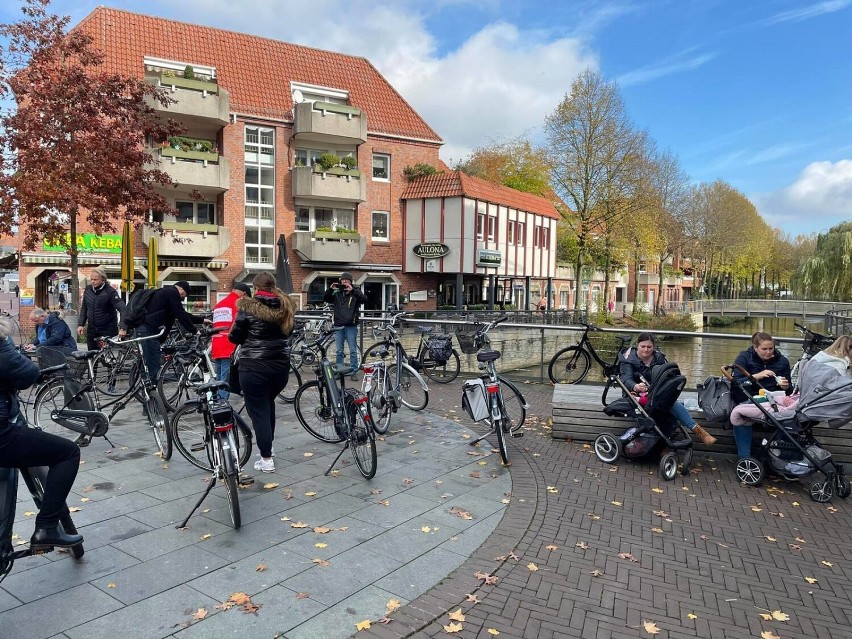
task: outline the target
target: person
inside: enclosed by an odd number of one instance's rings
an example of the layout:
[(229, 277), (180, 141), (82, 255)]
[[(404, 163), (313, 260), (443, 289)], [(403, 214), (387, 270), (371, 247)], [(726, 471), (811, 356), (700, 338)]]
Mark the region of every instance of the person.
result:
[(543, 313), (547, 308), (547, 299), (543, 294), (539, 299), (537, 303), (537, 310)]
[(335, 334), (336, 354), (336, 363), (338, 370), (344, 366), (344, 343), (348, 344), (350, 359), (349, 373), (355, 380), (359, 366), (357, 346), (357, 325), (360, 306), (367, 302), (367, 297), (359, 287), (354, 286), (352, 273), (348, 272), (343, 272), (338, 282), (332, 284), (324, 295), (324, 301), (332, 305), (333, 309), (333, 323), (335, 327), (345, 327)]
[[(213, 307), (213, 329), (222, 328), (227, 330), (213, 335), (211, 345), (211, 355), (213, 362), (216, 379), (227, 382), (229, 377), (231, 361), (236, 345), (229, 340), (228, 333), (233, 324), (237, 314), (237, 302), (244, 297), (251, 296), (251, 287), (243, 282), (234, 281), (229, 294)], [(228, 399), (229, 395), (228, 391), (221, 389), (218, 396), (223, 399)]]
[[(789, 382), (791, 370), (789, 360), (776, 349), (774, 340), (770, 334), (758, 331), (751, 336), (751, 347), (739, 353), (735, 360), (733, 374), (735, 382), (732, 389), (734, 400), (740, 403), (748, 400), (746, 393), (757, 392), (759, 388), (754, 388), (749, 376), (759, 382), (766, 392), (789, 394), (792, 390)], [(737, 452), (739, 458), (749, 457), (751, 453), (752, 427), (751, 421), (741, 418), (742, 411), (732, 410), (731, 421)], [(790, 402), (782, 400), (782, 405)], [(759, 412), (758, 408), (752, 407)]]
[(251, 419), (260, 456), (254, 465), (254, 469), (268, 474), (275, 471), (272, 444), (274, 438), (276, 398), (287, 384), (290, 366), (289, 351), (289, 337), (293, 330), (294, 314), (292, 302), (282, 291), (275, 287), (275, 279), (269, 272), (260, 272), (253, 278), (254, 297), (244, 297), (237, 301), (237, 315), (229, 333), (229, 340), (240, 347), (238, 358), (239, 379), (246, 408)]
[(82, 535), (65, 532), (59, 525), (60, 517), (68, 513), (66, 501), (77, 474), (80, 460), (80, 449), (73, 441), (26, 426), (21, 414), (16, 392), (28, 388), (38, 380), (39, 370), (36, 364), (16, 350), (10, 338), (17, 328), (9, 318), (1, 317), (0, 322), (0, 467), (11, 468), (48, 467), (43, 499), (35, 520), (35, 529), (31, 539), (31, 550), (46, 551), (53, 547), (67, 547), (79, 545), (83, 540)]
[(608, 313), (611, 314), (613, 313), (615, 306), (615, 302), (611, 299), (610, 298), (607, 305)]
[(60, 310), (64, 310), (65, 308), (66, 301), (66, 297), (64, 292), (60, 291), (58, 297), (58, 305)]
[(14, 290), (16, 297), (19, 297), (20, 289), (19, 285), (16, 284), (14, 288)]
[(28, 350), (33, 350), (41, 346), (48, 346), (63, 349), (68, 355), (77, 349), (77, 344), (67, 323), (55, 312), (49, 313), (42, 308), (36, 306), (30, 315), (30, 321), (36, 325), (36, 336), (32, 343), (28, 346)]
[(126, 309), (125, 304), (116, 290), (110, 286), (104, 268), (98, 267), (92, 270), (90, 278), (91, 283), (85, 287), (82, 299), (77, 331), (78, 335), (82, 335), (88, 324), (87, 345), (89, 350), (94, 350), (98, 348), (97, 337), (115, 337), (118, 333), (118, 317), (123, 315)]
[(850, 371), (850, 356), (852, 356), (852, 337), (844, 335), (838, 338), (828, 347), (824, 350), (817, 353), (811, 358), (811, 361), (824, 364), (835, 368), (840, 374), (848, 376), (852, 375), (852, 371)]
[[(155, 335), (160, 332), (161, 327), (166, 327), (159, 342), (166, 340), (176, 319), (189, 334), (195, 334), (197, 330), (194, 325), (204, 323), (204, 318), (190, 314), (183, 307), (182, 300), (186, 298), (190, 288), (189, 283), (183, 279), (170, 286), (165, 286), (157, 291), (147, 304), (145, 319), (135, 330), (135, 337), (141, 337)], [(160, 344), (157, 340), (145, 340), (141, 342), (145, 363), (151, 382), (156, 382), (161, 368), (161, 359)], [(127, 334), (127, 327), (123, 322), (118, 334), (123, 337)]]
[[(656, 349), (655, 339), (651, 333), (640, 333), (637, 338), (636, 348), (630, 348), (622, 358), (619, 377), (626, 387), (635, 394), (641, 396), (650, 390), (647, 382), (650, 378), (651, 367), (666, 363), (666, 359), (663, 353)], [(713, 445), (717, 440), (694, 421), (688, 410), (682, 402), (676, 401), (671, 409), (671, 415), (701, 441), (704, 445)]]

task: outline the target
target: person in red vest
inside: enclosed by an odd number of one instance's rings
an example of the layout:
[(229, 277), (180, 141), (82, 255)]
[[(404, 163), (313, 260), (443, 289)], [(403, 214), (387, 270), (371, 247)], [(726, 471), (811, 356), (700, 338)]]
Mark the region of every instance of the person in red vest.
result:
[[(237, 301), (242, 298), (251, 295), (251, 287), (244, 283), (235, 281), (232, 285), (231, 292), (213, 308), (213, 328), (223, 328), (227, 329), (212, 336), (211, 355), (214, 365), (214, 372), (218, 380), (227, 382), (229, 377), (231, 361), (236, 345), (228, 340), (228, 333), (235, 320), (237, 312)], [(228, 399), (230, 392), (223, 390), (219, 391), (221, 399)]]

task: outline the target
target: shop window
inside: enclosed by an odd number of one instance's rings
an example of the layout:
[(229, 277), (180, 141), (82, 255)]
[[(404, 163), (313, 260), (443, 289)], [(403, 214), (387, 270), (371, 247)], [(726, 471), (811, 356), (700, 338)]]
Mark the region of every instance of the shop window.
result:
[(389, 212), (385, 211), (373, 211), (372, 215), (371, 236), (374, 241), (389, 241)]
[(391, 159), (390, 155), (384, 154), (374, 153), (372, 157), (373, 180), (388, 181), (390, 180), (390, 163)]

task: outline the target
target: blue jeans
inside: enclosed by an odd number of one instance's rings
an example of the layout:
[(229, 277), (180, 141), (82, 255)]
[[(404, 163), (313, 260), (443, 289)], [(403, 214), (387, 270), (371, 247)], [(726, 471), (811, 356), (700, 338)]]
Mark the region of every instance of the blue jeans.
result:
[[(213, 359), (214, 369), (214, 373), (217, 380), (227, 382), (229, 381), (230, 366), (231, 360), (230, 358)], [(220, 399), (227, 400), (230, 394), (227, 390), (221, 388), (218, 392)]]
[(670, 412), (673, 417), (690, 431), (694, 429), (696, 425), (696, 423), (683, 403), (676, 401), (670, 410)]
[[(161, 366), (161, 342), (157, 339), (149, 339), (141, 342), (144, 361), (149, 374), (150, 382), (156, 383)], [(157, 334), (158, 331), (150, 328), (146, 325), (142, 324), (134, 330), (134, 337), (142, 337)]]
[(733, 426), (733, 436), (736, 444), (738, 457), (742, 458), (751, 456), (752, 431), (753, 431), (751, 423), (746, 425)]
[(344, 341), (348, 344), (350, 359), (350, 373), (357, 371), (359, 365), (357, 347), (357, 326), (353, 325), (343, 327), (343, 329), (335, 334), (336, 352), (336, 364), (338, 368), (342, 367), (344, 363)]

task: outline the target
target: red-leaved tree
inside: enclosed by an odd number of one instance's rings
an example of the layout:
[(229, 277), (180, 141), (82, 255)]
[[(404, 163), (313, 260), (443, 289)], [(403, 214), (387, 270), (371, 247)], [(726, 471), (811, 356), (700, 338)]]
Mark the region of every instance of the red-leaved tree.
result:
[(181, 131), (178, 123), (161, 118), (151, 104), (168, 105), (171, 101), (162, 90), (139, 79), (107, 72), (103, 67), (103, 55), (93, 47), (92, 37), (75, 30), (67, 31), (69, 19), (48, 12), (49, 0), (23, 0), (21, 20), (0, 26), (0, 234), (14, 233), (19, 227), (25, 250), (32, 250), (44, 240), (68, 247), (71, 271), (71, 304), (78, 309), (79, 286), (77, 236), (79, 220), (84, 219), (95, 233), (115, 232), (126, 219), (138, 226), (147, 223), (149, 210), (169, 212), (174, 208), (156, 188), (175, 186), (169, 176), (156, 168), (145, 149), (147, 140), (162, 140)]

